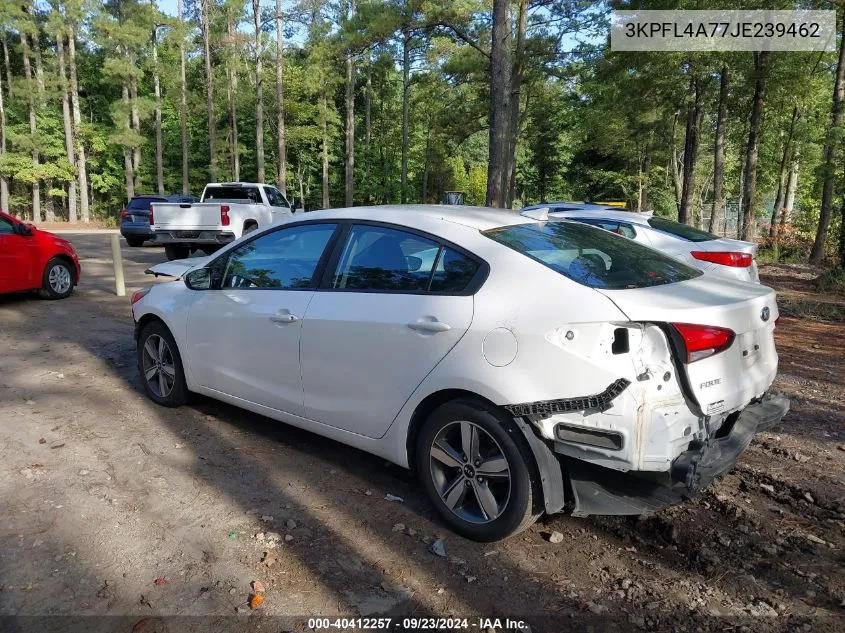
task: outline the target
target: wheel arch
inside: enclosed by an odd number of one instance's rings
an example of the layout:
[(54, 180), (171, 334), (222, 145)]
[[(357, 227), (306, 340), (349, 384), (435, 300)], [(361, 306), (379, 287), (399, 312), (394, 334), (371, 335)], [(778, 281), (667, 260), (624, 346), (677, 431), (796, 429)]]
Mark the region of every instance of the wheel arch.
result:
[(47, 260), (42, 268), (41, 275), (43, 276), (51, 261), (58, 260), (68, 265), (68, 267), (72, 276), (74, 286), (78, 285), (79, 282), (76, 265), (72, 258), (68, 255), (64, 253), (56, 253)]
[(505, 419), (510, 419), (520, 431), (533, 457), (533, 464), (529, 465), (533, 469), (542, 490), (542, 505), (548, 514), (559, 512), (565, 505), (564, 480), (564, 471), (551, 448), (531, 430), (531, 425), (521, 418), (515, 418), (502, 407), (474, 392), (463, 389), (443, 389), (427, 395), (415, 408), (409, 423), (405, 448), (410, 469), (414, 470), (416, 466), (415, 462), (416, 444), (422, 427), (432, 412), (442, 405), (455, 400), (467, 400), (474, 401), (499, 414)]
[(259, 224), (258, 221), (252, 218), (244, 220), (242, 227), (242, 234), (246, 232), (248, 228), (252, 227), (259, 228)]

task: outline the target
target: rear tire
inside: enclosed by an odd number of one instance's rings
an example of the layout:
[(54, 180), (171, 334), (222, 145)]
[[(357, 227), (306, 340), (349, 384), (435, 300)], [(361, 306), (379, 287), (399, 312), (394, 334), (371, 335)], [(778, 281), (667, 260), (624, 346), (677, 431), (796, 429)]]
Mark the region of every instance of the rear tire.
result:
[(190, 250), (188, 246), (181, 244), (165, 244), (165, 255), (169, 261), (188, 258), (190, 254)]
[(141, 247), (145, 240), (141, 238), (135, 238), (125, 237), (126, 241), (129, 247)]
[(54, 258), (49, 260), (42, 275), (42, 286), (39, 292), (39, 296), (45, 299), (53, 300), (62, 299), (68, 297), (73, 291), (75, 280), (75, 272), (70, 264), (66, 260), (59, 258)]
[[(508, 418), (482, 403), (470, 400), (455, 400), (439, 407), (429, 416), (419, 435), (416, 448), (416, 466), (422, 486), (445, 521), (456, 532), (470, 539), (482, 542), (491, 542), (509, 537), (531, 526), (540, 515), (542, 494), (533, 457), (521, 432)], [(467, 456), (465, 448), (473, 454)]]
[(254, 220), (245, 222), (242, 234), (244, 235), (252, 232), (258, 229), (258, 225)]
[(160, 321), (152, 321), (143, 328), (138, 339), (137, 354), (138, 369), (147, 394), (155, 403), (168, 407), (179, 407), (187, 402), (188, 394), (181, 357), (175, 341), (168, 328)]

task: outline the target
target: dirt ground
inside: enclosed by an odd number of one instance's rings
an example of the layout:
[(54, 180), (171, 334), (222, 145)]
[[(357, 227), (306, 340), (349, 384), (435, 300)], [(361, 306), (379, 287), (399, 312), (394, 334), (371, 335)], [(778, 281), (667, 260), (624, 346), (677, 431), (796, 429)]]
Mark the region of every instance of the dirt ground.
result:
[[(307, 630), (309, 617), (393, 616), (392, 629), (403, 629), (402, 617), (467, 616), (469, 630), (566, 631), (570, 630), (801, 631), (845, 631), (845, 325), (783, 315), (777, 331), (781, 368), (776, 387), (792, 397), (792, 410), (779, 429), (759, 435), (733, 472), (694, 500), (647, 518), (549, 518), (509, 541), (481, 546), (446, 531), (409, 473), (366, 454), (248, 412), (205, 399), (175, 411), (158, 407), (145, 397), (136, 372), (129, 299), (114, 297), (106, 233), (69, 234), (82, 258), (84, 280), (70, 300), (46, 303), (28, 295), (0, 296), (0, 616), (124, 616), (120, 619), (0, 618), (0, 630), (48, 630), (132, 631)], [(123, 249), (129, 290), (150, 282), (143, 269), (163, 259), (162, 248)], [(763, 268), (764, 282), (793, 289), (812, 283), (805, 269)], [(252, 612), (247, 605), (254, 580), (263, 584), (264, 604)], [(427, 546), (441, 535), (447, 557), (433, 555)], [(552, 530), (564, 534), (559, 545), (547, 540)], [(491, 629), (477, 617), (502, 618)], [(403, 498), (402, 503), (385, 500), (387, 493)], [(525, 622), (508, 626), (504, 617)]]

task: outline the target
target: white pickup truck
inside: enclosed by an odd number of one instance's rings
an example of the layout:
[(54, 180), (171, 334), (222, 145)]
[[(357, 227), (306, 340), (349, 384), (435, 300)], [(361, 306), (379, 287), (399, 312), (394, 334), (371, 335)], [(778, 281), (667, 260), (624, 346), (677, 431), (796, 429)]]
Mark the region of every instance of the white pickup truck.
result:
[(276, 187), (259, 183), (210, 183), (206, 185), (199, 203), (154, 203), (150, 205), (149, 220), (155, 244), (164, 245), (168, 260), (183, 259), (198, 249), (209, 255), (226, 244), (255, 229), (277, 222), (301, 209), (301, 205), (290, 202)]

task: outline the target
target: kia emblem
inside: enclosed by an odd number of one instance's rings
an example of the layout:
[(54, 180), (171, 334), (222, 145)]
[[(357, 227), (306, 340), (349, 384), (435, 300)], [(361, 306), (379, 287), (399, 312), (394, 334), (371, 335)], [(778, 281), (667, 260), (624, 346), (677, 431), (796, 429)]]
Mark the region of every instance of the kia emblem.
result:
[(761, 311), (760, 318), (765, 322), (769, 320), (770, 316), (770, 311), (769, 307), (764, 307)]

